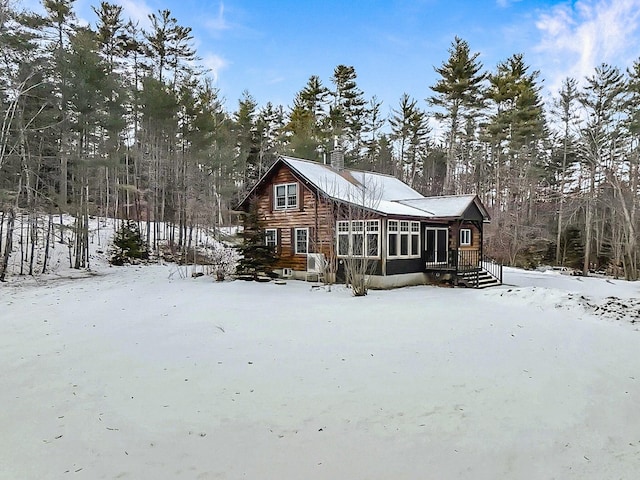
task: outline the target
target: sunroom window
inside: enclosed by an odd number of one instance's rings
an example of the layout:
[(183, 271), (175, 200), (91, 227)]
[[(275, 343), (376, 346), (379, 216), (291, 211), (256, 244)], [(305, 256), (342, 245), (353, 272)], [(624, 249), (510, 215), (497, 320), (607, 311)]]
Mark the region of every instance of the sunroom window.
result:
[(388, 254), (389, 258), (408, 258), (420, 256), (420, 222), (400, 220), (388, 220), (387, 226)]
[(354, 220), (350, 221), (337, 221), (337, 234), (338, 256), (346, 257), (347, 256), (368, 257), (370, 258), (379, 256), (380, 246), (379, 247), (380, 238), (379, 234), (380, 226), (379, 220)]

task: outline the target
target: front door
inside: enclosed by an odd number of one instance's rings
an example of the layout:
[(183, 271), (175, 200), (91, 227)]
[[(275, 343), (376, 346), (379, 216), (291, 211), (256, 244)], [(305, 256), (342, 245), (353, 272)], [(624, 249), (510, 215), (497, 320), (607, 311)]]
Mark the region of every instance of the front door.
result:
[(448, 228), (440, 228), (426, 227), (425, 234), (426, 263), (446, 263), (448, 256)]

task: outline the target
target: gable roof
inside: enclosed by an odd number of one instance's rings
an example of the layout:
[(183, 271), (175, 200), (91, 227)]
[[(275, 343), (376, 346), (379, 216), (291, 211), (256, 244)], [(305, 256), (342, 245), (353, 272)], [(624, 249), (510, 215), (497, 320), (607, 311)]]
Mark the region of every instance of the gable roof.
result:
[(436, 218), (462, 218), (468, 210), (470, 206), (474, 205), (477, 207), (484, 219), (488, 220), (490, 217), (485, 207), (476, 195), (451, 195), (447, 196), (441, 196), (425, 197), (418, 199), (410, 199), (399, 201), (401, 203), (423, 211)]
[(277, 160), (256, 184), (240, 204), (242, 206), (280, 164), (286, 164), (296, 176), (329, 198), (335, 201), (358, 205), (385, 215), (408, 216), (422, 218), (461, 218), (471, 204), (476, 204), (485, 220), (489, 219), (488, 213), (476, 195), (449, 196), (443, 197), (426, 197), (393, 176), (379, 173), (345, 169), (338, 171), (326, 164), (281, 155)]

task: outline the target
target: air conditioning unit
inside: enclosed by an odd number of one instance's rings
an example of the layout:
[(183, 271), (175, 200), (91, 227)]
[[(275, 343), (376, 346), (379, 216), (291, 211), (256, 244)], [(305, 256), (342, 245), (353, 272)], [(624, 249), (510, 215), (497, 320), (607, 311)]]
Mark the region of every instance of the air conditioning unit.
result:
[(282, 271), (282, 277), (285, 278), (291, 278), (293, 273), (291, 268), (283, 268)]

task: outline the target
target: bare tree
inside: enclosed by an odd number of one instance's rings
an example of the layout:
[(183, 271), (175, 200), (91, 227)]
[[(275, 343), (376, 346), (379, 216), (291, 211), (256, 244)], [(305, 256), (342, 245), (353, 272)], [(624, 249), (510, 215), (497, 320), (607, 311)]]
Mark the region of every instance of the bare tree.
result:
[[(328, 254), (327, 277), (331, 283), (339, 270), (338, 264), (342, 264), (346, 283), (350, 286), (354, 296), (363, 296), (367, 294), (371, 281), (371, 277), (379, 264), (380, 252), (381, 226), (380, 214), (376, 213), (384, 192), (382, 186), (365, 176), (359, 185), (349, 184), (347, 188), (340, 188), (335, 182), (322, 189), (329, 194), (325, 200), (324, 216), (319, 218), (324, 228), (318, 236), (319, 250)], [(328, 239), (329, 245), (323, 245), (320, 239)]]

